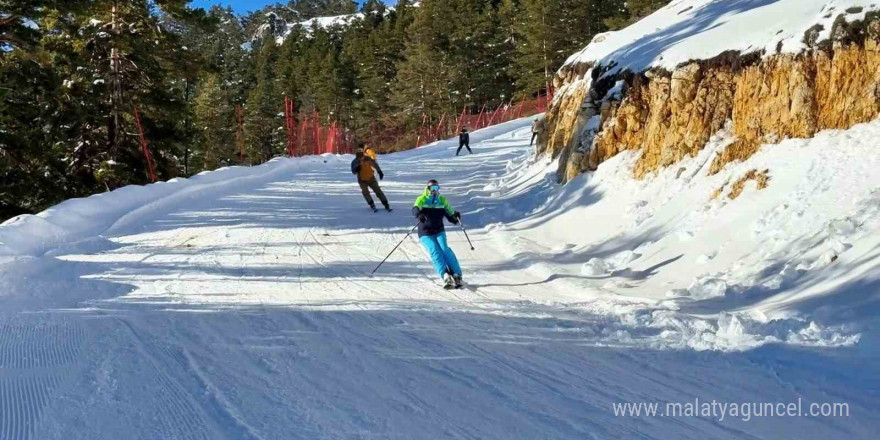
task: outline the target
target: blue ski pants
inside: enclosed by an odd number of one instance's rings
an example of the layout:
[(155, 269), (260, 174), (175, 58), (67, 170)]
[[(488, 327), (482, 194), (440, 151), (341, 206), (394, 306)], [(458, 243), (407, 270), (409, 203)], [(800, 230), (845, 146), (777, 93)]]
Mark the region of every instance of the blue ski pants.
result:
[(452, 249), (448, 246), (447, 239), (445, 232), (440, 232), (439, 234), (433, 235), (429, 235), (420, 237), (420, 241), (430, 255), (436, 271), (442, 278), (447, 271), (447, 267), (454, 274), (461, 275), (462, 271), (458, 261)]

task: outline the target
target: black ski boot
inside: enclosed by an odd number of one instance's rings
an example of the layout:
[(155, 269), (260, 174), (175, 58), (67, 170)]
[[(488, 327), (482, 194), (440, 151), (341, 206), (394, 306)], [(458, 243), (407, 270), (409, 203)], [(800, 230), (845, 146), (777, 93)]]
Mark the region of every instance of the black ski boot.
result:
[(374, 213), (378, 212), (378, 207), (377, 209), (375, 205), (370, 205), (369, 207)]
[(453, 276), (454, 286), (457, 290), (463, 287), (463, 284), (462, 275), (458, 274), (454, 275)]

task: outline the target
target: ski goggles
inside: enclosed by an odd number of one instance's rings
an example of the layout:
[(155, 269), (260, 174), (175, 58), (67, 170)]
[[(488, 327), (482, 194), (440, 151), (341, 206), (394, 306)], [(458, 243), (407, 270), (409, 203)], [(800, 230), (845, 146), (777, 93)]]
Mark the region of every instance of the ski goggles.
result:
[(429, 185), (428, 187), (429, 191), (438, 191), (440, 190), (440, 186), (438, 185)]

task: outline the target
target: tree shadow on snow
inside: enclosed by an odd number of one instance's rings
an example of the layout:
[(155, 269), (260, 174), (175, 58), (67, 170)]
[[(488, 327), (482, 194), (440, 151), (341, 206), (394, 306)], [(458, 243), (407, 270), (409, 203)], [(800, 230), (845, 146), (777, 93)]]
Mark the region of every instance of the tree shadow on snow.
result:
[(723, 1), (707, 2), (691, 13), (692, 17), (671, 26), (636, 39), (633, 43), (623, 46), (599, 61), (596, 65), (607, 66), (614, 66), (623, 70), (640, 71), (657, 59), (663, 52), (685, 40), (721, 26), (725, 17), (732, 17), (740, 13), (765, 7), (780, 0), (729, 0)]

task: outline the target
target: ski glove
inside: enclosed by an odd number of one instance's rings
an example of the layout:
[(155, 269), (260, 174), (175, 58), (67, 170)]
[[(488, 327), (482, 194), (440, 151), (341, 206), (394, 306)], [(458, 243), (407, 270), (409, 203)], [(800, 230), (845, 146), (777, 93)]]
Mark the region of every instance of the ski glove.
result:
[(381, 171), (379, 174), (379, 178), (381, 181), (384, 177), (384, 175)]
[(450, 222), (453, 223), (451, 224), (458, 225), (460, 222), (460, 213), (457, 212), (457, 211), (452, 214)]
[(427, 220), (427, 216), (423, 213), (421, 213), (418, 215), (418, 219), (420, 223), (425, 223)]

